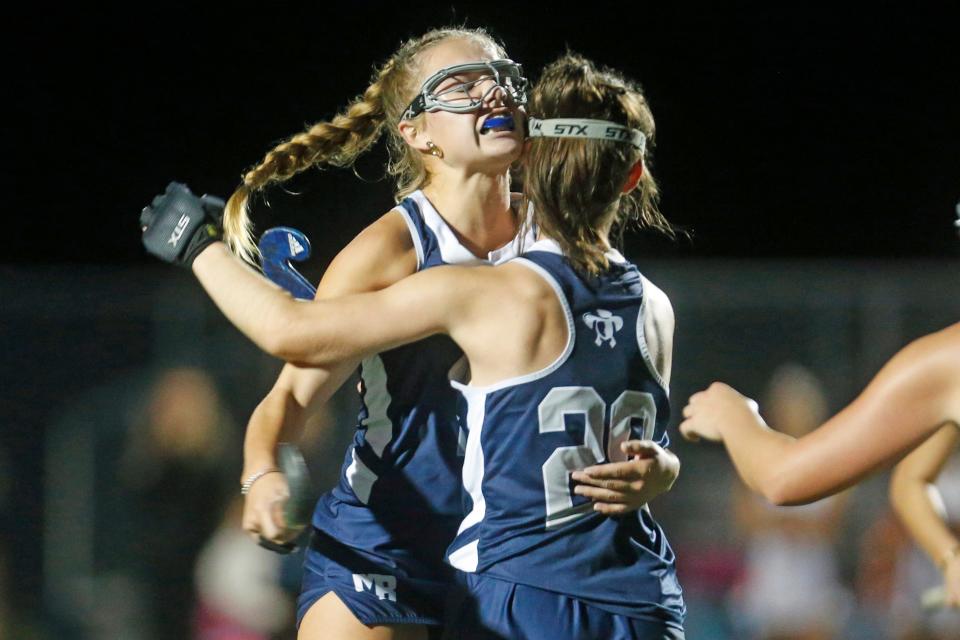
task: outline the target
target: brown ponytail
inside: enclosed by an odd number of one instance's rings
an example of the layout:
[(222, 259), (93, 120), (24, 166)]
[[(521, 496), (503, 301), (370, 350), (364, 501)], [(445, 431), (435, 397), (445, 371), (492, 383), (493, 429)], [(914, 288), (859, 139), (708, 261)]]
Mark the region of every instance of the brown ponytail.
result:
[[(655, 130), (653, 116), (639, 86), (608, 69), (597, 69), (589, 60), (569, 52), (546, 67), (530, 98), (527, 111), (535, 118), (584, 118), (610, 121), (643, 131), (647, 139), (645, 155), (631, 145), (613, 141), (563, 138), (533, 138), (524, 159), (524, 197), (533, 207), (535, 224), (548, 236), (556, 240), (577, 269), (588, 274), (596, 274), (609, 266), (601, 233), (609, 227), (620, 228), (632, 222), (674, 235), (673, 228), (657, 209), (658, 189), (650, 170), (652, 144)], [(630, 170), (642, 158), (644, 169), (637, 188), (628, 194), (621, 193)]]
[(502, 47), (483, 30), (453, 28), (434, 30), (406, 42), (382, 66), (375, 70), (369, 87), (343, 111), (330, 121), (315, 124), (269, 151), (261, 162), (242, 176), (242, 183), (228, 200), (223, 218), (224, 238), (232, 250), (252, 264), (259, 255), (249, 215), (249, 197), (271, 184), (282, 182), (313, 166), (322, 165), (349, 167), (387, 131), (389, 158), (386, 170), (396, 180), (396, 195), (398, 199), (423, 186), (428, 178), (421, 157), (407, 146), (396, 127), (406, 107), (417, 91), (418, 56), (428, 48), (448, 39), (469, 39), (479, 42), (498, 57), (505, 57)]

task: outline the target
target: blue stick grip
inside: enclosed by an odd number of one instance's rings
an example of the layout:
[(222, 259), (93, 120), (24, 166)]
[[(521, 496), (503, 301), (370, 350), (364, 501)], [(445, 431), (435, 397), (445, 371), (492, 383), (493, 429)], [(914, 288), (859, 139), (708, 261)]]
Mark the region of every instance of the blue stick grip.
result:
[(288, 227), (274, 227), (264, 232), (259, 242), (259, 247), (262, 257), (263, 272), (272, 282), (285, 289), (297, 298), (304, 299), (314, 299), (316, 288), (301, 274), (296, 270), (291, 261), (301, 262), (309, 258), (311, 251), (309, 239), (299, 230)]

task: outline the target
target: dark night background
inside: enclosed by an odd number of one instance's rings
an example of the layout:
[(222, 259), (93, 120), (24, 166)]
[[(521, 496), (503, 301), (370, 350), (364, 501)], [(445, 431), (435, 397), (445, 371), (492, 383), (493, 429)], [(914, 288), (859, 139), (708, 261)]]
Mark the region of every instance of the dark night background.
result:
[[(880, 273), (891, 263), (910, 263), (907, 276), (936, 283), (960, 253), (952, 223), (960, 191), (960, 32), (949, 3), (779, 3), (589, 2), (574, 4), (368, 2), (233, 6), (217, 11), (196, 5), (145, 3), (120, 10), (35, 3), (4, 19), (2, 86), (5, 106), (4, 216), (0, 254), (0, 348), (0, 454), (6, 449), (11, 476), (5, 479), (0, 458), (0, 494), (7, 488), (9, 515), (0, 514), (0, 541), (10, 548), (11, 599), (29, 613), (39, 608), (45, 438), (54, 418), (90, 388), (126, 393), (128, 373), (160, 363), (182, 334), (204, 339), (177, 345), (204, 355), (224, 389), (231, 389), (234, 415), (244, 422), (275, 370), (249, 370), (256, 353), (212, 309), (180, 319), (158, 283), (168, 278), (190, 291), (189, 275), (162, 266), (141, 249), (137, 217), (142, 207), (172, 179), (188, 182), (196, 191), (229, 196), (243, 172), (275, 144), (313, 122), (331, 117), (366, 87), (371, 71), (407, 38), (450, 23), (488, 27), (535, 81), (540, 68), (568, 48), (641, 81), (658, 124), (653, 169), (662, 189), (661, 209), (672, 222), (692, 231), (692, 240), (675, 243), (639, 234), (627, 236), (627, 256), (677, 259), (678, 264), (708, 257), (717, 268), (702, 281), (722, 287), (733, 270), (764, 270), (767, 260), (783, 259), (838, 280), (836, 300), (846, 296), (845, 264)], [(269, 193), (270, 208), (259, 204), (253, 215), (259, 230), (282, 223), (304, 229), (313, 242), (315, 257), (305, 270), (314, 280), (335, 252), (393, 204), (391, 185), (380, 178), (384, 152), (380, 144), (356, 168), (362, 180), (345, 170), (312, 171)], [(912, 306), (908, 285), (899, 291), (904, 327), (894, 326), (869, 356), (832, 373), (843, 402), (915, 329), (932, 330), (948, 322)], [(862, 328), (856, 298), (848, 327), (840, 311), (791, 317), (798, 330), (771, 330), (769, 342), (784, 348), (812, 344), (816, 354), (840, 352), (841, 337), (857, 344)], [(736, 356), (773, 357), (732, 343), (726, 355), (714, 317), (697, 307), (700, 287), (670, 292), (684, 321), (708, 329), (681, 334), (682, 357), (699, 365), (701, 353)], [(716, 292), (707, 302), (730, 316), (728, 329), (750, 333), (750, 304), (729, 312)], [(726, 371), (676, 367), (687, 375), (681, 393)], [(240, 352), (224, 335), (248, 350), (218, 361), (208, 354)], [(877, 286), (868, 302), (887, 301), (887, 289)], [(956, 301), (937, 307), (954, 322)], [(788, 309), (770, 285), (772, 308)], [(877, 344), (877, 335), (867, 333), (864, 350)], [(930, 284), (940, 296), (957, 289)]]
[[(359, 2), (277, 8), (262, 12), (145, 5), (112, 14), (63, 9), (37, 14), (7, 40), (6, 101), (16, 109), (8, 131), (14, 143), (6, 174), (14, 206), (7, 209), (4, 263), (151, 263), (139, 246), (135, 222), (139, 209), (172, 178), (189, 182), (196, 190), (228, 195), (241, 173), (274, 144), (310, 122), (329, 117), (365, 88), (372, 66), (391, 54), (401, 39), (450, 22), (491, 28), (534, 79), (540, 67), (568, 47), (640, 80), (647, 92), (659, 126), (654, 169), (663, 189), (662, 209), (672, 221), (695, 231), (695, 243), (676, 247), (655, 240), (650, 250), (666, 255), (794, 257), (944, 257), (957, 253), (948, 227), (960, 192), (960, 81), (957, 25), (942, 4), (875, 3), (870, 9), (811, 3), (761, 3), (706, 7), (696, 3), (589, 3), (570, 6), (509, 3), (429, 4)], [(297, 181), (293, 188), (304, 197), (270, 196), (275, 209), (255, 215), (261, 229), (278, 221), (302, 226), (318, 246), (320, 260), (391, 205), (389, 183), (366, 183), (333, 169), (325, 177)], [(380, 150), (361, 163), (360, 174), (372, 181), (379, 177)]]

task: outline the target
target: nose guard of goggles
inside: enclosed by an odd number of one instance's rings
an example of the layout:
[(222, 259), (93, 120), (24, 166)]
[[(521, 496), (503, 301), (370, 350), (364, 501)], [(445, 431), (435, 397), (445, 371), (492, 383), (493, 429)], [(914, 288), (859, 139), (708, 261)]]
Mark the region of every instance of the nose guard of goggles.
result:
[[(502, 89), (515, 105), (524, 106), (527, 100), (527, 79), (522, 75), (522, 66), (508, 59), (499, 60), (470, 62), (441, 69), (424, 81), (418, 94), (406, 109), (401, 119), (406, 120), (413, 118), (422, 113), (440, 110), (457, 113), (467, 113), (477, 110), (496, 88)], [(438, 92), (437, 88), (448, 78), (476, 73), (483, 74), (478, 78), (457, 83)], [(481, 81), (494, 81), (480, 96), (469, 95), (470, 89)]]

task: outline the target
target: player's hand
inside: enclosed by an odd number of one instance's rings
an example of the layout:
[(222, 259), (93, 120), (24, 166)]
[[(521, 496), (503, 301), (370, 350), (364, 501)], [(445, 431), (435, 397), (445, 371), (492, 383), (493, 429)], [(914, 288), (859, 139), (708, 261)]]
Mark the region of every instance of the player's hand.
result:
[(297, 537), (302, 529), (290, 529), (285, 526), (284, 507), (290, 495), (287, 479), (283, 473), (273, 472), (259, 478), (251, 487), (245, 498), (242, 521), (242, 527), (250, 535), (253, 540), (259, 542), (260, 538), (279, 544), (287, 543)]
[(143, 243), (148, 252), (166, 262), (190, 268), (195, 258), (205, 248), (222, 237), (221, 224), (224, 206), (224, 201), (211, 195), (195, 196), (185, 184), (171, 182), (163, 194), (156, 196), (150, 204), (142, 210), (140, 221)]
[(679, 473), (680, 463), (677, 457), (654, 442), (646, 440), (631, 440), (621, 444), (621, 450), (630, 457), (627, 461), (596, 465), (572, 473), (572, 478), (579, 483), (574, 489), (575, 493), (589, 498), (594, 501), (594, 510), (607, 515), (617, 515), (637, 510), (657, 496), (671, 488)]
[(759, 415), (757, 403), (741, 394), (727, 385), (719, 382), (714, 382), (710, 387), (691, 396), (683, 410), (684, 419), (679, 428), (684, 438), (694, 442), (704, 439), (712, 441), (723, 441), (722, 430), (724, 426), (733, 422), (742, 421), (764, 424)]

